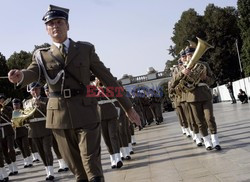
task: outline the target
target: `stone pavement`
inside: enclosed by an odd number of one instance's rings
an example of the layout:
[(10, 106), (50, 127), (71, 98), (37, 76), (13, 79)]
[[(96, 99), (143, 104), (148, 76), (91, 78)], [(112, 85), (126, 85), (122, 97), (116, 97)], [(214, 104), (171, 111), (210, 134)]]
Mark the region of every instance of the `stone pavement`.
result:
[[(170, 112), (164, 113), (164, 122), (160, 125), (153, 124), (145, 128), (141, 131), (136, 131), (137, 144), (134, 148), (135, 154), (132, 155), (132, 160), (124, 162), (124, 166), (120, 169), (111, 169), (110, 166), (109, 156), (104, 143), (102, 141), (102, 160), (104, 173), (106, 182), (174, 182), (178, 181), (197, 182), (237, 182), (250, 182), (250, 104), (231, 104), (227, 102), (223, 103), (214, 104), (214, 111), (218, 127), (218, 132), (222, 148), (222, 151), (206, 151), (204, 147), (196, 147), (192, 140), (182, 135), (175, 112)], [(10, 177), (10, 181), (33, 182), (44, 181), (45, 173), (42, 163), (35, 164), (34, 167), (23, 169), (21, 157), (19, 155), (18, 162), (20, 170), (18, 175)], [(69, 172), (60, 174), (55, 173), (56, 181), (74, 181), (74, 176)], [(58, 164), (55, 160), (55, 172), (58, 168)]]

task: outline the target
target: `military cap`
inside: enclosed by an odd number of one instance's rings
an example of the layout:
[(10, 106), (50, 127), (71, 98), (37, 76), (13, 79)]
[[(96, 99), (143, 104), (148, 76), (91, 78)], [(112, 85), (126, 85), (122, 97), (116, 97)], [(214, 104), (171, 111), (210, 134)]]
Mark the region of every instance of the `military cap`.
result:
[(37, 88), (42, 86), (37, 82), (32, 82), (32, 83), (28, 85), (29, 90), (32, 90), (33, 88)]
[(195, 42), (188, 40), (188, 41), (190, 45), (186, 47), (185, 51), (186, 53), (187, 54), (193, 54), (195, 52), (196, 44)]
[(17, 98), (14, 98), (12, 101), (13, 104), (21, 104), (21, 100)]
[(181, 56), (186, 56), (186, 53), (184, 49), (182, 49), (179, 54)]
[(49, 6), (48, 11), (47, 11), (45, 15), (44, 15), (42, 20), (46, 22), (45, 23), (49, 22), (51, 20), (60, 18), (61, 19), (65, 19), (67, 22), (68, 20), (69, 9), (63, 8), (58, 6), (50, 5)]

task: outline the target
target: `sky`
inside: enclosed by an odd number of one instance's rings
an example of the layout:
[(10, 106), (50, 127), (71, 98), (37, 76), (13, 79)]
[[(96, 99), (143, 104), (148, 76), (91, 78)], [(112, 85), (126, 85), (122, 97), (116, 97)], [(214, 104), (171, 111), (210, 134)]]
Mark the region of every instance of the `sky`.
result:
[(77, 0), (72, 1), (62, 0), (25, 0), (21, 1), (15, 0), (0, 0), (1, 4), (0, 19), (1, 24), (0, 33), (0, 52), (7, 58), (15, 52), (25, 51), (30, 52), (34, 49), (34, 45), (40, 45), (46, 42), (51, 44), (51, 40), (46, 31), (44, 23), (42, 19), (48, 8), (49, 4), (52, 4), (70, 9), (69, 19), (70, 29), (67, 35), (75, 41), (86, 41), (95, 45), (96, 51), (100, 58), (116, 77), (120, 78), (125, 74), (136, 76), (147, 74), (148, 67), (152, 67), (159, 72), (164, 70), (166, 61), (172, 59), (167, 50), (172, 43), (171, 38), (173, 35), (173, 30), (175, 23), (179, 20), (182, 13), (190, 8), (194, 8), (202, 16), (207, 5), (212, 3), (220, 7), (232, 6), (237, 7), (237, 0), (176, 0), (172, 1), (168, 0)]

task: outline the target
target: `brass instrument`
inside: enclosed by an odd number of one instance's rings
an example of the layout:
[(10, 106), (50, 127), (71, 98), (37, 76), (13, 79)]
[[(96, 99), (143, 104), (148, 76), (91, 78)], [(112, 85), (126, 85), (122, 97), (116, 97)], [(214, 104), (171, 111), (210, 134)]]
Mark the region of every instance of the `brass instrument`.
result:
[(213, 46), (212, 46), (203, 40), (197, 37), (196, 37), (198, 40), (198, 44), (194, 53), (191, 59), (187, 65), (186, 69), (190, 69), (191, 71), (189, 75), (185, 75), (180, 81), (178, 85), (177, 85), (175, 89), (179, 94), (179, 90), (180, 91), (188, 92), (194, 90), (200, 81), (201, 77), (204, 72), (206, 72), (206, 67), (205, 65), (201, 63), (197, 63), (198, 61), (202, 56), (209, 48), (213, 48)]
[(33, 115), (37, 108), (38, 107), (33, 107), (35, 108), (28, 108), (24, 110), (14, 111), (13, 110), (12, 116), (12, 120), (11, 118), (12, 124), (12, 125), (14, 128), (23, 126), (24, 125), (24, 121)]
[(3, 103), (0, 105), (1, 107), (1, 113), (3, 111), (5, 106), (6, 106), (10, 103), (12, 99), (10, 98), (6, 98), (8, 99), (5, 99)]

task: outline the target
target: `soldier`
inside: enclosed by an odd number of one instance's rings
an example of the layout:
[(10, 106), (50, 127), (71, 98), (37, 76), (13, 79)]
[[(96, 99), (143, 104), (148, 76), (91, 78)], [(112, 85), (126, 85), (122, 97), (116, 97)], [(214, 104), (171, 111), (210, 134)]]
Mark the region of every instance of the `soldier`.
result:
[[(25, 126), (15, 127), (16, 133), (16, 140), (15, 138), (16, 143), (21, 151), (22, 155), (24, 159), (24, 168), (31, 167), (33, 166), (32, 162), (31, 153), (29, 147), (28, 132), (28, 128)], [(21, 100), (17, 98), (12, 99), (13, 111), (12, 117), (14, 116), (16, 112), (20, 113), (22, 109)]]
[(26, 100), (23, 104), (24, 109), (29, 110), (36, 108), (36, 110), (33, 115), (33, 116), (28, 119), (27, 121), (29, 124), (29, 137), (32, 138), (32, 139), (36, 146), (38, 150), (38, 152), (42, 160), (45, 167), (46, 173), (46, 180), (53, 180), (54, 178), (53, 159), (52, 150), (51, 152), (52, 142), (52, 133), (50, 129), (46, 129), (45, 127), (46, 121), (46, 114), (47, 98), (41, 96), (41, 85), (36, 82), (32, 82), (28, 87), (27, 91), (31, 94), (32, 98), (28, 100)]
[(5, 160), (8, 166), (9, 170), (9, 176), (18, 174), (18, 169), (16, 163), (16, 155), (14, 145), (14, 131), (12, 127), (11, 121), (12, 115), (12, 110), (13, 110), (11, 106), (8, 106), (8, 103), (12, 101), (11, 100), (6, 98), (4, 95), (0, 96), (0, 105), (1, 111), (0, 116), (1, 136), (1, 144)]
[(153, 115), (152, 111), (150, 107), (151, 105), (149, 97), (146, 95), (148, 94), (142, 93), (141, 94), (143, 109), (147, 122), (147, 124), (150, 125), (153, 121)]
[(131, 103), (110, 72), (99, 59), (92, 44), (85, 42), (75, 42), (71, 39), (69, 39), (67, 33), (69, 29), (68, 17), (69, 9), (59, 7), (51, 5), (43, 18), (46, 29), (53, 42), (52, 47), (37, 50), (34, 54), (32, 64), (25, 70), (12, 70), (8, 73), (9, 79), (12, 83), (18, 83), (21, 87), (41, 78), (39, 73), (42, 73), (48, 84), (50, 93), (47, 109), (47, 122), (46, 127), (51, 128), (56, 139), (62, 156), (75, 176), (77, 181), (86, 181), (95, 182), (104, 181), (103, 172), (101, 164), (100, 145), (101, 140), (100, 125), (100, 119), (97, 110), (97, 99), (86, 95), (87, 87), (90, 83), (90, 70), (98, 77), (105, 86), (111, 86), (120, 91), (120, 95), (116, 96), (132, 122), (140, 125), (139, 117), (133, 108)]
[(163, 118), (161, 104), (162, 99), (160, 95), (156, 90), (152, 90), (153, 94), (152, 92), (151, 103), (151, 107), (153, 111), (155, 116), (156, 124), (159, 125), (162, 121), (163, 123)]
[(108, 92), (110, 95), (110, 90), (106, 89), (101, 82), (97, 79), (96, 78), (96, 83), (98, 94), (97, 93), (98, 104), (100, 107), (101, 125), (102, 131), (102, 135), (103, 137), (109, 153), (110, 154), (111, 168), (121, 168), (123, 165), (121, 158), (120, 151), (120, 145), (118, 131), (119, 133), (119, 125), (118, 121), (120, 114), (120, 108), (115, 106), (115, 101), (117, 105), (118, 104), (117, 99), (113, 98), (113, 96), (108, 97), (106, 94)]
[(191, 135), (188, 125), (187, 117), (185, 113), (184, 109), (181, 104), (182, 100), (183, 93), (179, 90), (177, 90), (176, 85), (178, 84), (176, 80), (177, 80), (178, 73), (179, 73), (183, 66), (183, 63), (186, 58), (186, 55), (184, 50), (183, 49), (180, 53), (180, 59), (178, 62), (178, 66), (173, 68), (175, 69), (173, 71), (171, 83), (169, 85), (169, 93), (174, 103), (174, 107), (175, 105), (177, 115), (179, 118), (180, 126), (181, 124), (182, 133), (188, 137), (192, 136)]
[[(143, 109), (142, 105), (141, 100), (138, 96), (137, 90), (132, 90), (131, 94), (132, 96), (131, 100), (132, 99), (133, 106), (137, 113), (139, 114), (141, 122), (142, 127), (145, 127), (146, 123), (146, 122), (143, 115)], [(134, 138), (132, 134), (131, 138), (132, 136), (132, 145), (133, 143), (136, 144), (135, 138)], [(143, 128), (139, 128), (139, 130), (141, 129)]]
[[(200, 81), (198, 85), (197, 86), (196, 85), (194, 90), (188, 92), (188, 94), (186, 100), (190, 105), (195, 119), (196, 124), (198, 125), (199, 129), (200, 132), (203, 137), (204, 143), (207, 150), (211, 150), (214, 148), (217, 150), (221, 150), (219, 143), (217, 132), (217, 127), (213, 113), (212, 96), (209, 86), (213, 84), (215, 80), (215, 77), (208, 64), (205, 62), (198, 61), (198, 63), (205, 67), (205, 68), (200, 76)], [(186, 50), (187, 58), (187, 60), (190, 61), (194, 53), (195, 49), (192, 45)], [(185, 75), (189, 75), (191, 74), (191, 70), (186, 68), (184, 68), (181, 72), (181, 74)], [(211, 135), (211, 139), (210, 141), (210, 136), (208, 134), (207, 126), (210, 131)]]

